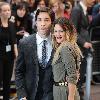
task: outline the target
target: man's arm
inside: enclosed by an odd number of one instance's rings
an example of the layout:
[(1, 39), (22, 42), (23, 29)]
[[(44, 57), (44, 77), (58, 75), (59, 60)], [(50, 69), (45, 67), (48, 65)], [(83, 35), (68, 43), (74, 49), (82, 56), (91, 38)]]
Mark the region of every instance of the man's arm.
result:
[(25, 67), (24, 54), (23, 48), (24, 44), (23, 46), (23, 41), (20, 41), (18, 48), (18, 56), (16, 62), (15, 76), (15, 81), (16, 85), (17, 93), (19, 99), (25, 97), (27, 97), (27, 94), (25, 88)]

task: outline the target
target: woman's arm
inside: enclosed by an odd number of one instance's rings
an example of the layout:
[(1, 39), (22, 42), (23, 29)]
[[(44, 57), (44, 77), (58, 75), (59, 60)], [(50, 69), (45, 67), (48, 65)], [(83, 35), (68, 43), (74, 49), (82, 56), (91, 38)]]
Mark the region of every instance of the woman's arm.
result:
[[(72, 83), (68, 83), (69, 94), (68, 95), (68, 100), (74, 100), (76, 88), (76, 85)], [(72, 91), (73, 91), (73, 92), (72, 93)]]
[(14, 50), (15, 58), (17, 58), (18, 54), (17, 44), (14, 44)]
[(66, 71), (67, 71), (67, 75), (68, 87), (68, 91), (69, 89), (68, 94), (68, 100), (74, 100), (76, 90), (77, 78), (78, 78), (77, 73), (76, 63), (73, 55), (75, 55), (72, 53), (75, 53), (71, 51), (73, 51), (70, 44), (68, 45), (70, 46), (64, 46), (61, 51), (61, 55), (63, 63), (64, 63)]

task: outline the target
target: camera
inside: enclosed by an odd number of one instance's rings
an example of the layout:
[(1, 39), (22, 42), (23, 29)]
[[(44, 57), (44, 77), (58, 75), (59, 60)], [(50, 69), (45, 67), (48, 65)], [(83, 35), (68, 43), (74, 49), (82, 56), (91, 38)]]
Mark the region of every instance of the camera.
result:
[(65, 3), (65, 9), (69, 9), (70, 7), (71, 6), (67, 3)]

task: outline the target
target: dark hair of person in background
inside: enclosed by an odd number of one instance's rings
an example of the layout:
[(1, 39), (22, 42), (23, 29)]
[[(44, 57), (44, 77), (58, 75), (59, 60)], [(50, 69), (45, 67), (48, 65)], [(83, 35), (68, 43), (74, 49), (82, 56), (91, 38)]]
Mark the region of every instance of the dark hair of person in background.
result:
[[(15, 15), (15, 23), (17, 31), (17, 32), (20, 31), (24, 30), (25, 31), (29, 33), (30, 34), (32, 34), (32, 17), (30, 15), (28, 7), (28, 3), (24, 1), (23, 2), (19, 2), (16, 7), (16, 11), (14, 17)], [(21, 11), (21, 10), (25, 10), (25, 15), (21, 16), (18, 15), (18, 10)], [(18, 41), (24, 36), (22, 35), (18, 35), (17, 33), (17, 37)]]
[(64, 0), (63, 3), (67, 4), (65, 3), (70, 2), (73, 8), (74, 6), (75, 1), (73, 0)]
[(49, 4), (49, 0), (35, 0), (33, 8), (33, 12), (36, 10), (39, 4), (39, 2), (44, 1), (47, 8)]
[(69, 19), (70, 19), (71, 12), (73, 7), (74, 7), (74, 2), (76, 1), (71, 0), (67, 0), (63, 2), (65, 6), (64, 12), (64, 16)]
[(26, 12), (25, 15), (27, 15), (29, 10), (28, 7), (29, 6), (27, 2), (26, 1), (23, 1), (19, 2), (16, 6), (16, 10), (25, 8)]

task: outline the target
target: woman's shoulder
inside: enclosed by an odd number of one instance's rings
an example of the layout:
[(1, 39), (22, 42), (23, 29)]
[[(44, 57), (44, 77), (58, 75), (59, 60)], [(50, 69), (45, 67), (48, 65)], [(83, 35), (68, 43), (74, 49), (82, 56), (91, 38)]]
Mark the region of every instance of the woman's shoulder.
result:
[(74, 46), (75, 45), (70, 42), (66, 42), (64, 43), (63, 44), (62, 49), (66, 48), (67, 49), (72, 49)]
[(61, 52), (64, 53), (65, 52), (66, 53), (74, 51), (72, 49), (72, 44), (67, 42), (68, 43), (63, 43), (61, 47)]
[(65, 42), (67, 43), (64, 43), (61, 49), (61, 52), (64, 53), (64, 52), (71, 53), (75, 55), (77, 55), (77, 53), (79, 53), (77, 49), (78, 49), (77, 45), (70, 42)]

